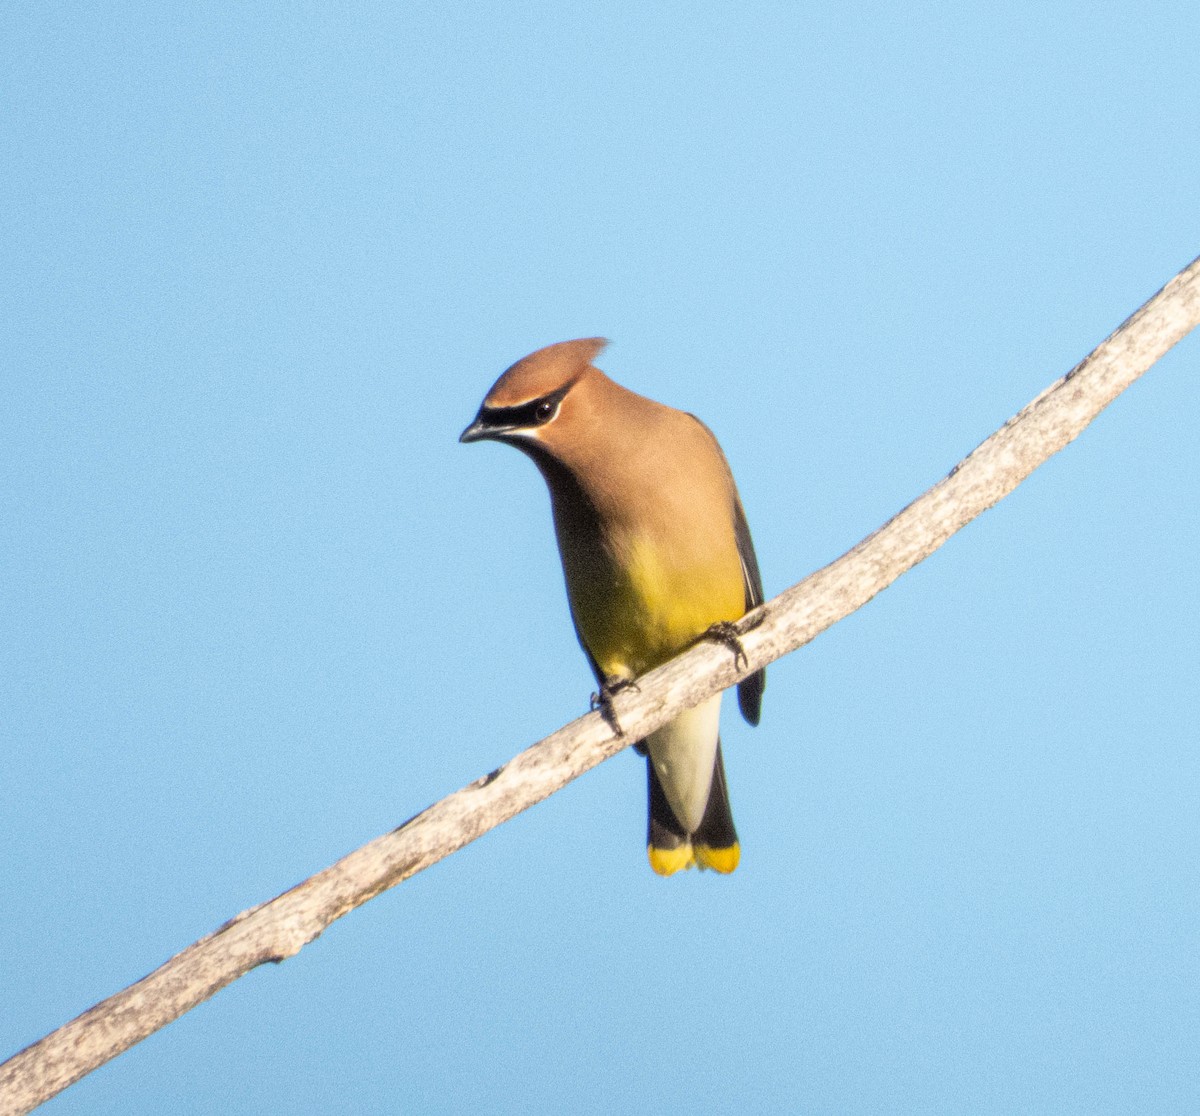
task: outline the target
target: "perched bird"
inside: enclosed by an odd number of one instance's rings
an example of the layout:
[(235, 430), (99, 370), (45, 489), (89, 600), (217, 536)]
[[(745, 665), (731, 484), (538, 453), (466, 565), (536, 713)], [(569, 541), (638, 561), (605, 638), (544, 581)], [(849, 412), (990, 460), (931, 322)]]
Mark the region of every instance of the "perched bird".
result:
[[(763, 601), (761, 579), (746, 519), (728, 464), (713, 434), (697, 418), (624, 389), (591, 364), (608, 342), (595, 337), (550, 345), (515, 363), (495, 382), (460, 441), (494, 440), (514, 446), (532, 458), (547, 482), (574, 627), (605, 697), (709, 634), (728, 640), (729, 624)], [(635, 747), (647, 757), (649, 793), (648, 858), (654, 871), (665, 876), (695, 865), (728, 874), (738, 866), (740, 850), (730, 808), (719, 738), (720, 693), (653, 732)], [(766, 673), (761, 669), (738, 684), (739, 706), (747, 722), (758, 724)]]

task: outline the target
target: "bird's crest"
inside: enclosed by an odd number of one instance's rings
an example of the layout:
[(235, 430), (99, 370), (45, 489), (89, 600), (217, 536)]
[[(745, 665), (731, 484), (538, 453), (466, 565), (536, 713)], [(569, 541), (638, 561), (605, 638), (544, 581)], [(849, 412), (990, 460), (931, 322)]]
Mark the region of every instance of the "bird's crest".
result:
[(484, 401), (484, 406), (491, 408), (510, 408), (550, 394), (572, 383), (585, 373), (594, 359), (609, 342), (603, 338), (586, 338), (557, 343), (540, 349), (518, 361), (505, 371), (491, 388)]

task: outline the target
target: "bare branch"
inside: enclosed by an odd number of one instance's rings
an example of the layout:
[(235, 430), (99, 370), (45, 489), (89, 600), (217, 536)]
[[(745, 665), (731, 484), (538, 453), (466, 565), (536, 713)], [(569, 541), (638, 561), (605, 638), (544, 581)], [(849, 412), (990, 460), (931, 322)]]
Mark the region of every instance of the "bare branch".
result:
[(537, 802), (683, 710), (802, 645), (862, 605), (1018, 485), (1035, 468), (1075, 438), (1118, 395), (1200, 322), (1200, 262), (1198, 258), (1076, 367), (1011, 419), (926, 493), (842, 557), (769, 602), (740, 623), (746, 657), (738, 670), (728, 648), (706, 641), (648, 675), (613, 700), (623, 735), (615, 738), (598, 713), (582, 717), (523, 752), (500, 769), (441, 800), (391, 833), (381, 836), (273, 900), (242, 913), (141, 979), (0, 1065), (0, 1116), (27, 1112), (262, 963), (290, 958), (335, 920)]

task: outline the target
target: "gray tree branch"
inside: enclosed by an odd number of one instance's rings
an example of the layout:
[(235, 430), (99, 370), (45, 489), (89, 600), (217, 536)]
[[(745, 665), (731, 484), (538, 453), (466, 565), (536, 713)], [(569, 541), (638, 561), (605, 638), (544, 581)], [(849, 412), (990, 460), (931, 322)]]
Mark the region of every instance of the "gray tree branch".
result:
[(340, 917), (541, 800), (684, 709), (802, 645), (862, 605), (1018, 485), (1034, 469), (1074, 439), (1118, 395), (1200, 322), (1200, 257), (1125, 322), (1088, 357), (1001, 427), (937, 484), (843, 556), (761, 607), (741, 622), (746, 659), (737, 670), (729, 649), (706, 641), (640, 679), (638, 688), (621, 691), (614, 703), (622, 734), (616, 737), (597, 712), (582, 717), (524, 751), (501, 768), (446, 797), (396, 829), (376, 839), (274, 899), (238, 915), (136, 983), (100, 1003), (0, 1065), (0, 1116), (27, 1112), (261, 964), (288, 959)]

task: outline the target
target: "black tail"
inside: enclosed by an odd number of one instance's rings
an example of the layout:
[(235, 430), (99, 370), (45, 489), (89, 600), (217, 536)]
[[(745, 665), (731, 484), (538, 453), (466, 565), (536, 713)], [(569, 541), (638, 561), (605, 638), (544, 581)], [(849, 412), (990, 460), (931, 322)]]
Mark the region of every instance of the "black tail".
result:
[(732, 872), (739, 862), (740, 850), (731, 811), (721, 749), (718, 743), (709, 798), (701, 824), (694, 834), (688, 834), (676, 818), (667, 800), (651, 760), (647, 757), (649, 813), (647, 846), (650, 864), (658, 874), (667, 875), (694, 865), (724, 873)]

